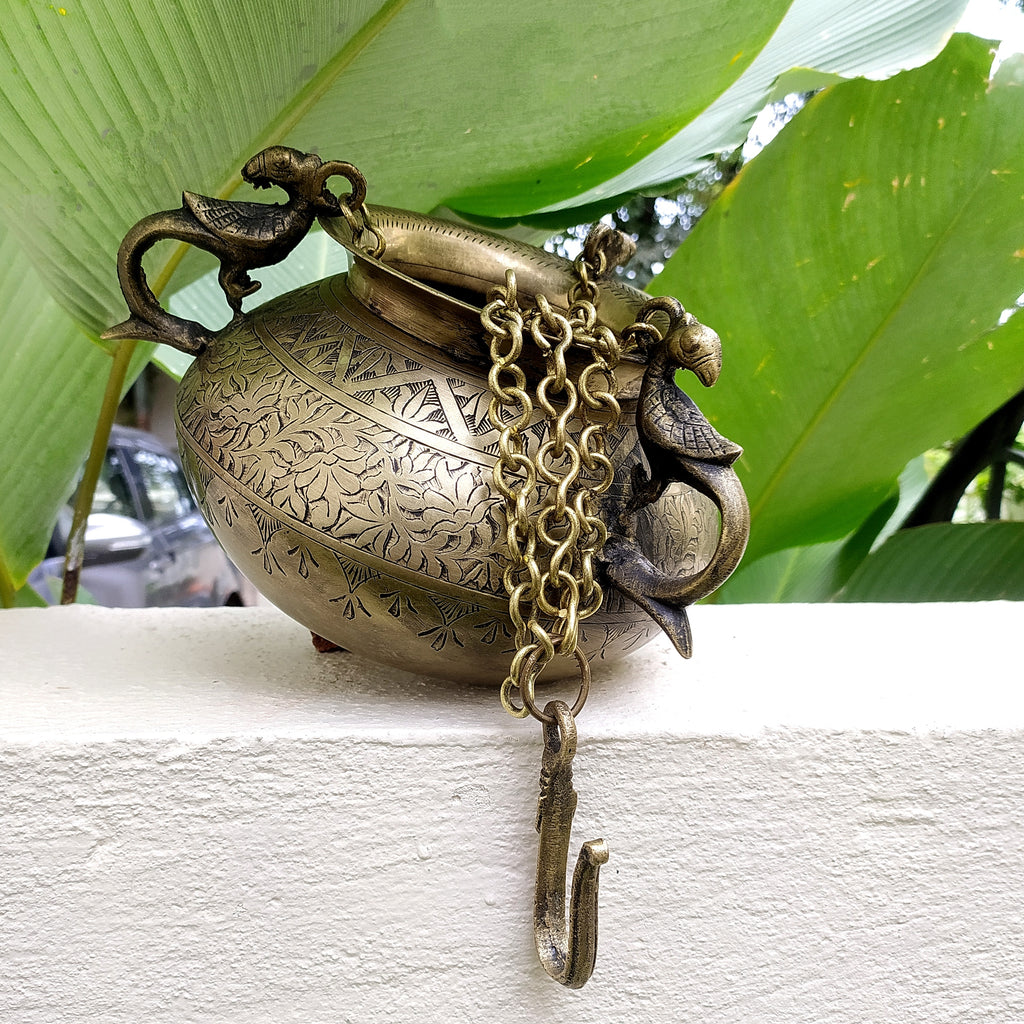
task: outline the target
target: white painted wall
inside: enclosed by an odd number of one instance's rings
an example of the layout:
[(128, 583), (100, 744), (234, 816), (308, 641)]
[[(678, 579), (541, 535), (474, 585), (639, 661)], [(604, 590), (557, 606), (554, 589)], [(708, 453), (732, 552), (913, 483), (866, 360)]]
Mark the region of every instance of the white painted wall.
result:
[(604, 835), (613, 853), (602, 876), (600, 949), (594, 979), (578, 993), (549, 982), (534, 958), (530, 923), (541, 727), (505, 717), (492, 689), (453, 686), (373, 667), (349, 655), (317, 656), (303, 630), (272, 609), (124, 612), (84, 608), (0, 612), (0, 1020), (19, 1024), (97, 1022), (528, 1022), (928, 1022), (1024, 1021), (1024, 698), (1016, 639), (1020, 605), (710, 607), (693, 610), (696, 657), (684, 664), (662, 643), (599, 673), (579, 726), (575, 844)]

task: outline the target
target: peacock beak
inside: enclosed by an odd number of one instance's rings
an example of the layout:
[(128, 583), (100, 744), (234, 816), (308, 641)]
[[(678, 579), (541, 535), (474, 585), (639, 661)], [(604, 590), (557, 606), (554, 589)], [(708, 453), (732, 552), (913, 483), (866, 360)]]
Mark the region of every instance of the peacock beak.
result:
[(705, 387), (711, 387), (717, 382), (721, 369), (721, 352), (716, 353), (708, 353), (699, 358), (695, 364), (689, 367)]
[(241, 173), (244, 180), (255, 185), (258, 180), (266, 180), (266, 170), (264, 157), (264, 153), (260, 152), (250, 159), (244, 166)]
[(670, 355), (677, 365), (694, 373), (705, 387), (712, 387), (718, 379), (721, 370), (722, 360), (721, 340), (715, 331), (688, 315), (688, 321), (673, 335), (669, 337)]

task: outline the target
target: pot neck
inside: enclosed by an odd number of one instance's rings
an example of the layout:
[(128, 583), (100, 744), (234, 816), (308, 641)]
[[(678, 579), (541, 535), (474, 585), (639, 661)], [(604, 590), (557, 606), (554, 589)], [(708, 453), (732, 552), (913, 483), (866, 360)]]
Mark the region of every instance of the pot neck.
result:
[[(515, 271), (521, 303), (529, 303), (538, 292), (563, 312), (568, 306), (567, 293), (576, 280), (572, 262), (532, 246), (442, 220), (388, 208), (370, 206), (372, 221), (388, 245), (381, 260), (370, 256), (353, 243), (349, 227), (342, 218), (321, 219), (324, 229), (352, 253), (347, 286), (359, 302), (378, 316), (416, 338), (462, 361), (485, 367), (490, 361), (479, 318), (489, 290), (504, 283), (506, 269)], [(598, 305), (600, 319), (618, 332), (631, 323), (648, 295), (614, 280), (600, 282)], [(627, 397), (643, 368), (638, 359), (623, 363), (619, 376)]]

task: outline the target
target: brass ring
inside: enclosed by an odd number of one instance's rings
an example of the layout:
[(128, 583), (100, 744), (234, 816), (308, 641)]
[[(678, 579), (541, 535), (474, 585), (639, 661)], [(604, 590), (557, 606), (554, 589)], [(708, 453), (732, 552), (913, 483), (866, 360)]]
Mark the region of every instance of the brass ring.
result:
[[(522, 680), (519, 685), (524, 708), (536, 719), (546, 724), (554, 724), (557, 720), (552, 716), (547, 714), (536, 705), (535, 692), (536, 676), (540, 674), (535, 672), (536, 664), (543, 649), (538, 645), (527, 658), (522, 670)], [(580, 686), (577, 698), (571, 709), (571, 714), (574, 718), (579, 714), (586, 702), (590, 690), (591, 676), (589, 662), (585, 654), (578, 647), (574, 652), (580, 671)]]
[(330, 161), (322, 165), (320, 172), (323, 176), (323, 185), (331, 177), (339, 175), (347, 179), (352, 188), (351, 192), (339, 200), (342, 206), (348, 206), (354, 210), (363, 207), (367, 194), (367, 182), (365, 177), (359, 169), (350, 163), (342, 161)]
[(520, 719), (525, 718), (530, 712), (526, 706), (517, 706), (511, 696), (511, 690), (515, 685), (512, 679), (508, 676), (501, 685), (500, 696), (501, 702), (506, 711), (515, 718)]

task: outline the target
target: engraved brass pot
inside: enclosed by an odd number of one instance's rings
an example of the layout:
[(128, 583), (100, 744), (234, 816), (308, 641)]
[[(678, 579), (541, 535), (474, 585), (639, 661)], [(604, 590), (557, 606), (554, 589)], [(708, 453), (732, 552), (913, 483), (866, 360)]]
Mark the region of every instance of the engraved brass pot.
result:
[[(143, 220), (125, 240), (118, 264), (133, 318), (107, 335), (154, 338), (199, 353), (179, 385), (176, 422), (185, 472), (207, 521), (233, 561), (270, 600), (320, 636), (373, 660), (447, 679), (501, 683), (516, 647), (502, 577), (506, 549), (504, 509), (491, 481), (499, 435), (489, 420), (488, 358), (479, 320), (487, 291), (515, 269), (521, 293), (540, 294), (564, 309), (573, 264), (534, 248), (430, 218), (351, 201), (340, 210), (319, 169), (306, 193), (254, 163), (247, 164), (245, 177), (255, 184), (279, 183), (290, 192), (287, 206), (223, 203), (186, 193), (183, 208)], [(679, 610), (715, 587), (737, 562), (747, 526), (736, 500), (674, 482), (653, 503), (634, 511), (616, 557), (641, 560), (660, 581), (697, 581), (678, 603)], [(242, 315), (240, 297), (253, 289), (245, 269), (278, 260), (234, 256), (224, 219), (234, 216), (236, 236), (270, 210), (279, 222), (298, 210), (310, 223), (314, 215), (352, 254), (350, 272), (308, 285)], [(141, 254), (156, 238), (181, 238), (221, 256), (221, 283), (237, 316), (217, 333), (159, 310), (141, 275)], [(618, 369), (624, 416), (606, 442), (616, 475), (600, 515), (615, 535), (644, 462), (635, 416), (645, 363), (638, 356)], [(581, 649), (592, 657), (615, 659), (656, 636), (658, 626), (628, 593), (606, 581), (602, 610), (581, 624)], [(601, 280), (598, 307), (602, 320), (618, 332), (630, 324), (648, 296), (611, 280)], [(387, 248), (366, 247), (350, 210), (358, 208)], [(546, 425), (538, 418), (527, 433), (540, 442)], [(528, 377), (541, 371), (524, 363)]]

